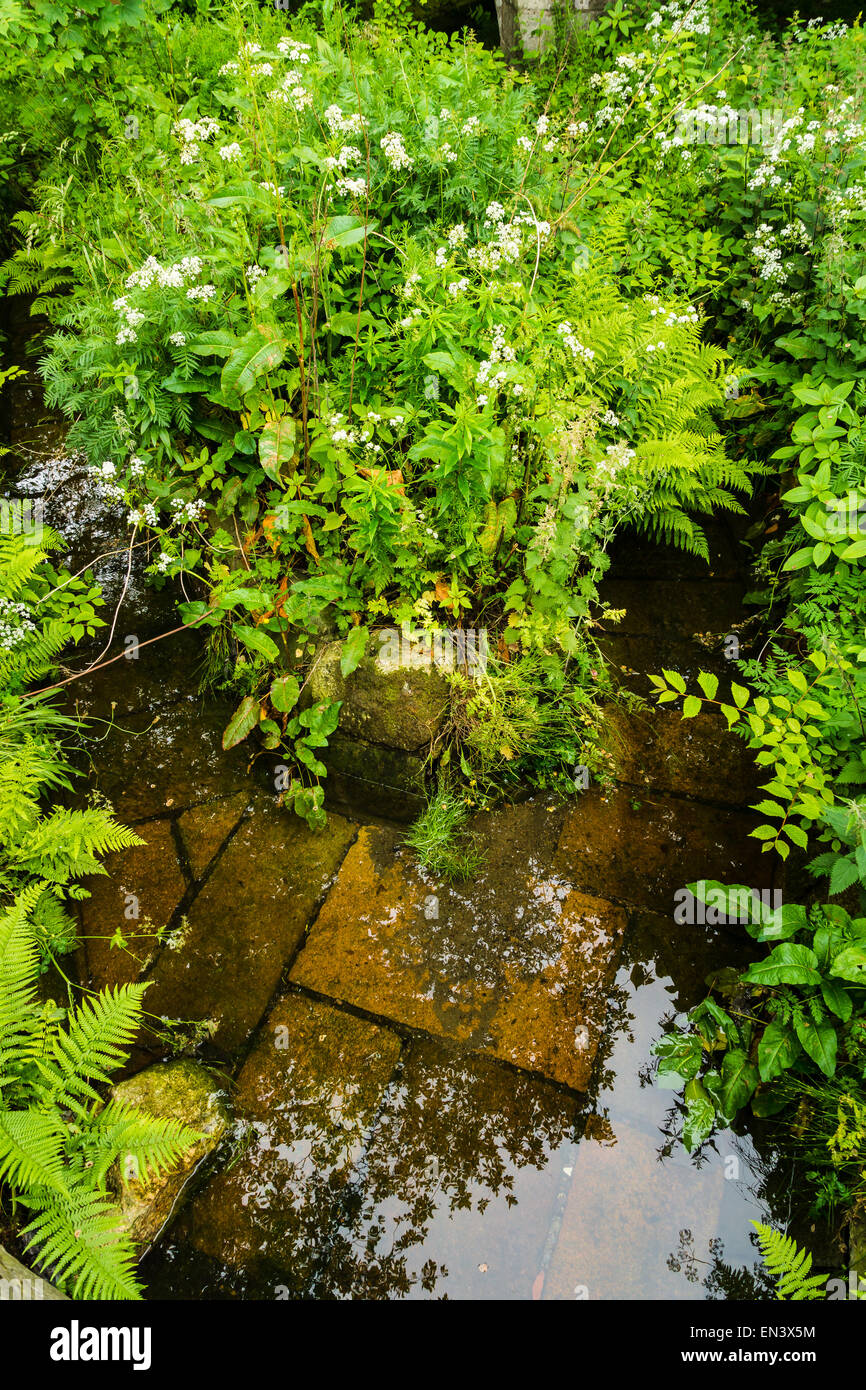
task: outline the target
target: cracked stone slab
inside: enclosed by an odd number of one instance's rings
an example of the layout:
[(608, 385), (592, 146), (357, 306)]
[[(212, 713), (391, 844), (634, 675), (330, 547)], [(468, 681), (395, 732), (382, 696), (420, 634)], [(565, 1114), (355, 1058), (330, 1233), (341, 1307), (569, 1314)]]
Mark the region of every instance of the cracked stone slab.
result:
[(237, 824), (249, 803), (249, 798), (244, 792), (191, 808), (178, 818), (178, 825), (191, 870), (195, 880), (201, 879), (214, 856)]
[(166, 1018), (211, 1021), (213, 1044), (229, 1055), (242, 1046), (265, 1012), (285, 966), (295, 952), (317, 904), (341, 862), (356, 830), (353, 824), (332, 814), (325, 829), (316, 833), (295, 815), (264, 796), (255, 796), (251, 815), (239, 827), (192, 905), (173, 942), (165, 946), (152, 971), (145, 1003), (147, 1011)]
[(277, 1002), (263, 1026), (240, 1073), (233, 1101), (237, 1117), (247, 1125), (247, 1142), (232, 1168), (215, 1176), (187, 1208), (176, 1233), (213, 1259), (235, 1268), (261, 1264), (286, 1270), (285, 1276), (308, 1290), (340, 1223), (330, 1223), (333, 1210), (362, 1150), (401, 1052), (401, 1039), (393, 1032), (302, 996), (290, 995)]
[(488, 860), (472, 883), (455, 886), (438, 883), (422, 871), (391, 830), (363, 827), (291, 972), (291, 979), (323, 994), (452, 1041), (579, 1090), (587, 1089), (604, 1023), (606, 988), (615, 968), (626, 915), (610, 903), (577, 891), (573, 882), (550, 865), (561, 813), (547, 803), (531, 803), (492, 814), (480, 830)]

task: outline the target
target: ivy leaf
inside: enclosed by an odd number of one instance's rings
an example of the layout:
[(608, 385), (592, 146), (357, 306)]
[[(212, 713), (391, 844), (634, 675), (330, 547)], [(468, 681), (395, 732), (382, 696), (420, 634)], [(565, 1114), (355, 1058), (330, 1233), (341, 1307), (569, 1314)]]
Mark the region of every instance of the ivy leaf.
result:
[(258, 701), (251, 696), (246, 696), (236, 710), (223, 733), (222, 744), (224, 750), (228, 750), (244, 740), (259, 721), (261, 711)]
[(758, 1046), (758, 1062), (761, 1081), (766, 1084), (791, 1066), (801, 1051), (797, 1038), (791, 1029), (777, 1020), (772, 1020), (765, 1029)]

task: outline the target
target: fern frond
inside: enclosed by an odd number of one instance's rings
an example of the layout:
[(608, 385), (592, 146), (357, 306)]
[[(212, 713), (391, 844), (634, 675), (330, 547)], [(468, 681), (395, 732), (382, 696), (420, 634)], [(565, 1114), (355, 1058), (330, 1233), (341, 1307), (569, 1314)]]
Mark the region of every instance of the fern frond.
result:
[(812, 1301), (826, 1297), (826, 1278), (822, 1276), (810, 1276), (813, 1256), (804, 1250), (800, 1250), (794, 1239), (771, 1227), (751, 1221), (757, 1232), (759, 1245), (767, 1270), (777, 1281), (776, 1297), (781, 1300), (802, 1301)]

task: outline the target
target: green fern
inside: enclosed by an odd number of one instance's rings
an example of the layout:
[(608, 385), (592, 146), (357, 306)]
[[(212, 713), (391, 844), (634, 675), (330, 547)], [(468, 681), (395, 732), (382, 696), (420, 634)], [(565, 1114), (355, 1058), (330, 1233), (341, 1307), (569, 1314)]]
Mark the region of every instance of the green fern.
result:
[(777, 1280), (776, 1295), (779, 1300), (802, 1301), (813, 1301), (826, 1297), (826, 1277), (818, 1275), (810, 1275), (812, 1264), (812, 1256), (804, 1250), (799, 1249), (794, 1239), (771, 1227), (751, 1221), (757, 1232), (760, 1249), (767, 1271)]

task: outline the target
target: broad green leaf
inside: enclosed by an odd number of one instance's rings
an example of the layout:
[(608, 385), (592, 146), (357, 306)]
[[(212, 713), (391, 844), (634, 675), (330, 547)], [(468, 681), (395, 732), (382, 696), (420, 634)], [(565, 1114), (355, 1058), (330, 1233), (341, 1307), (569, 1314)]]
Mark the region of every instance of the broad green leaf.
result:
[(757, 1087), (759, 1080), (758, 1069), (749, 1059), (746, 1053), (740, 1049), (730, 1049), (724, 1056), (721, 1069), (722, 1084), (721, 1091), (726, 1115), (734, 1115), (748, 1103)]
[(355, 670), (363, 657), (369, 637), (369, 629), (365, 626), (359, 626), (352, 629), (345, 642), (342, 650), (340, 666), (342, 675), (346, 678)]
[(254, 328), (243, 337), (228, 358), (221, 375), (221, 389), (225, 395), (237, 394), (242, 396), (253, 387), (259, 376), (277, 367), (282, 362), (288, 347), (288, 341), (277, 328), (268, 325)]
[(236, 710), (223, 733), (222, 740), (223, 749), (227, 750), (244, 740), (259, 721), (261, 712), (259, 703), (251, 696), (246, 696)]
[(293, 460), (296, 450), (296, 426), (293, 418), (286, 415), (265, 425), (259, 437), (258, 448), (261, 465), (267, 477), (276, 482), (280, 482), (280, 476), (283, 471)]
[(282, 713), (288, 713), (296, 705), (300, 691), (300, 686), (298, 681), (293, 675), (287, 674), (273, 680), (270, 690), (270, 699), (275, 709)]
[(279, 657), (279, 648), (273, 639), (260, 628), (243, 625), (238, 625), (231, 629), (241, 642), (250, 650), (263, 656), (270, 661), (277, 661)]
[(785, 942), (774, 949), (766, 959), (753, 963), (743, 976), (745, 982), (763, 986), (772, 986), (780, 984), (820, 984), (820, 974), (817, 968), (817, 958), (811, 949), (803, 945), (790, 942)]
[(816, 1023), (811, 1017), (795, 1020), (795, 1027), (798, 1038), (804, 1050), (827, 1076), (833, 1076), (836, 1070), (837, 1036), (835, 1028), (831, 1022)]
[(758, 1046), (758, 1063), (762, 1082), (767, 1083), (791, 1066), (801, 1051), (797, 1038), (792, 1030), (777, 1020), (772, 1020), (765, 1029)]
[(858, 944), (847, 947), (840, 952), (833, 960), (830, 969), (830, 975), (861, 985), (866, 984), (866, 946)]
[(697, 677), (698, 683), (707, 698), (711, 700), (715, 698), (718, 688), (719, 683), (718, 678), (715, 674), (702, 672)]

